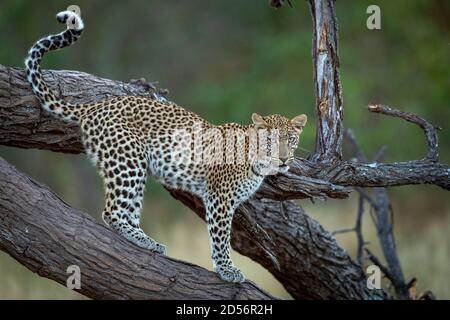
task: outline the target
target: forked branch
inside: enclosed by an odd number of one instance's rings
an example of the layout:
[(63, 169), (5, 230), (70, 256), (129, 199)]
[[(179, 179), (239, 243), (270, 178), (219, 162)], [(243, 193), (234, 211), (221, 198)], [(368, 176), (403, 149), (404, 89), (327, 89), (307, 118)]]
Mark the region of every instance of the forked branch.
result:
[(368, 107), (369, 111), (382, 114), (400, 118), (412, 123), (419, 125), (423, 130), (425, 135), (428, 148), (427, 156), (423, 159), (424, 161), (437, 162), (438, 160), (438, 138), (437, 131), (438, 127), (433, 126), (433, 125), (421, 117), (417, 115), (410, 113), (398, 110), (387, 106), (376, 104), (370, 104)]

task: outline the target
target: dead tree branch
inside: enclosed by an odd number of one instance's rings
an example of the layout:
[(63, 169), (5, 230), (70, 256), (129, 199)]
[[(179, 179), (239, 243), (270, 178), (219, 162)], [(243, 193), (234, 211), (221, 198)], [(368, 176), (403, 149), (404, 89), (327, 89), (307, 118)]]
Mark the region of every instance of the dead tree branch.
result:
[(334, 1), (330, 0), (308, 0), (313, 22), (313, 41), (312, 45), (313, 67), (316, 102), (316, 142), (315, 153), (312, 158), (314, 161), (330, 161), (342, 159), (343, 121), (343, 104), (339, 70), (340, 65), (338, 51), (338, 29), (337, 20), (334, 7)]
[(249, 282), (242, 284), (223, 283), (214, 273), (197, 266), (153, 253), (133, 245), (89, 216), (70, 207), (44, 186), (31, 179), (0, 158), (0, 250), (5, 251), (22, 264), (39, 275), (52, 279), (66, 286), (68, 265), (79, 265), (81, 272), (81, 289), (77, 291), (88, 297), (98, 299), (273, 299), (273, 297)]
[(341, 229), (333, 231), (333, 235), (341, 234), (351, 232), (355, 232), (356, 236), (357, 246), (357, 253), (356, 255), (358, 264), (363, 267), (363, 250), (366, 243), (364, 240), (362, 229), (362, 225), (364, 210), (364, 197), (359, 194), (358, 201), (356, 220), (354, 227)]
[(391, 116), (400, 118), (412, 123), (419, 125), (423, 130), (426, 137), (426, 141), (428, 146), (428, 150), (427, 154), (424, 159), (425, 161), (438, 162), (438, 141), (437, 128), (424, 119), (416, 115), (406, 112), (400, 111), (390, 107), (381, 105), (372, 104), (368, 106), (370, 112), (378, 113)]
[[(378, 265), (392, 283), (399, 298), (405, 300), (410, 299), (408, 287), (405, 282), (403, 273), (396, 249), (392, 223), (392, 210), (387, 189), (383, 187), (373, 188), (373, 198), (361, 188), (357, 188), (359, 195), (358, 213), (356, 221), (355, 231), (357, 235), (358, 245), (358, 262), (362, 265), (364, 243), (361, 226), (361, 218), (363, 214), (363, 204), (365, 200), (370, 204), (373, 220), (382, 252), (387, 263), (387, 267), (383, 266), (377, 258), (366, 248), (370, 261)], [(346, 130), (346, 137), (352, 146), (358, 162), (367, 162), (367, 158), (351, 130)], [(399, 112), (386, 107), (380, 107), (380, 113), (386, 110), (390, 113), (395, 112), (396, 115), (405, 115), (409, 117), (408, 113)], [(384, 149), (382, 147), (373, 160), (375, 164), (382, 159)], [(427, 128), (429, 124), (425, 120), (416, 117), (422, 121), (423, 128)], [(435, 139), (437, 144), (437, 136), (427, 132), (427, 137), (429, 136)]]
[(374, 213), (373, 215), (378, 238), (381, 248), (389, 269), (392, 276), (391, 280), (397, 294), (400, 299), (410, 299), (408, 289), (405, 280), (400, 261), (397, 254), (392, 222), (392, 209), (386, 188), (374, 188), (373, 191), (376, 204), (376, 207), (373, 207)]

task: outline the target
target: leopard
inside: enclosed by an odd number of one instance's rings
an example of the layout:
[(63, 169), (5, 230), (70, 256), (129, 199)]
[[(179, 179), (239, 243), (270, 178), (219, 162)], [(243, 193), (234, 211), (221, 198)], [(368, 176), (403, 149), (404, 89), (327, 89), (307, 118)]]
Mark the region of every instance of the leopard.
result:
[(166, 99), (159, 99), (149, 95), (117, 96), (92, 103), (73, 103), (57, 95), (48, 87), (41, 70), (41, 60), (47, 52), (70, 46), (79, 39), (84, 29), (84, 22), (76, 12), (65, 10), (56, 15), (57, 21), (68, 26), (64, 31), (41, 38), (31, 47), (25, 60), (26, 75), (35, 96), (44, 110), (63, 121), (77, 124), (80, 128), (82, 144), (88, 157), (104, 180), (105, 202), (102, 218), (108, 227), (133, 244), (159, 254), (166, 255), (166, 247), (146, 234), (140, 224), (146, 180), (152, 176), (166, 188), (185, 191), (199, 198), (204, 207), (214, 270), (223, 281), (241, 283), (245, 281), (243, 273), (232, 263), (230, 243), (233, 217), (238, 207), (253, 196), (267, 176), (287, 172), (294, 158), (294, 153), (298, 146), (300, 135), (307, 121), (307, 117), (304, 113), (291, 119), (277, 114), (265, 116), (253, 112), (250, 124), (244, 125), (233, 123), (214, 125), (196, 114)]

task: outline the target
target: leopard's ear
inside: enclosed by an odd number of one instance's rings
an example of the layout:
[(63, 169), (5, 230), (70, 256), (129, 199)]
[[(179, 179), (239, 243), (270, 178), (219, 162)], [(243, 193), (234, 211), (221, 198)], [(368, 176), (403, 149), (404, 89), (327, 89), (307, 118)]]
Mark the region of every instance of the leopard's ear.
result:
[(306, 124), (307, 120), (307, 116), (304, 114), (302, 114), (295, 117), (291, 120), (291, 122), (295, 128), (295, 129), (299, 131), (299, 132), (302, 131), (302, 130)]
[(257, 130), (261, 129), (265, 129), (269, 127), (268, 126), (266, 122), (261, 115), (257, 114), (258, 113), (253, 113), (252, 116), (252, 120), (255, 125), (255, 127)]

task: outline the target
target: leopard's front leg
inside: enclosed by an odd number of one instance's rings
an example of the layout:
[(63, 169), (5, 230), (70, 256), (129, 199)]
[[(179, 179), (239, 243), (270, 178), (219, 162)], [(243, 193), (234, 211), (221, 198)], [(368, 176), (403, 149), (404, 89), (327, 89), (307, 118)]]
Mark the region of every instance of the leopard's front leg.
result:
[(214, 269), (223, 280), (230, 282), (244, 282), (245, 278), (241, 271), (234, 266), (231, 257), (230, 252), (231, 248), (230, 243), (232, 223), (234, 208), (233, 201), (223, 194), (219, 194), (211, 193), (204, 200), (206, 211), (206, 217), (211, 247), (212, 258)]

